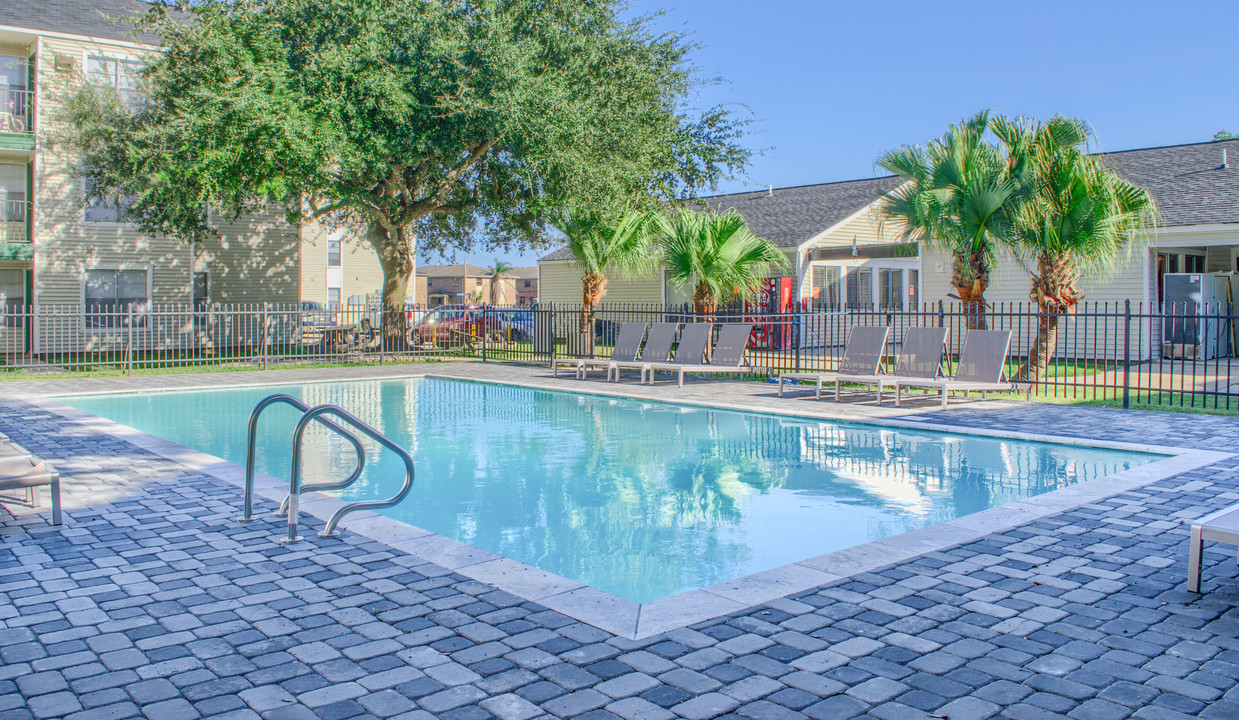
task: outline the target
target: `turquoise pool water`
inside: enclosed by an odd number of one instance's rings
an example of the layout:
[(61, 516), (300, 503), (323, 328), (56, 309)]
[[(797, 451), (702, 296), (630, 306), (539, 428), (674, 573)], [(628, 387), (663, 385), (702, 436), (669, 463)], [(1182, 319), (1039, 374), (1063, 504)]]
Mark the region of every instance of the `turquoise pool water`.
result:
[[(413, 491), (401, 505), (383, 512), (392, 517), (640, 603), (934, 524), (1137, 466), (1162, 457), (1131, 452), (715, 410), (452, 380), (403, 379), (214, 390), (60, 398), (71, 406), (242, 465), (245, 459), (245, 430), (250, 409), (264, 396), (283, 391), (310, 403), (339, 403), (413, 452), (417, 474)], [(298, 413), (280, 404), (265, 412), (258, 451), (258, 468), (286, 479), (291, 433)], [(352, 446), (325, 431), (307, 433), (306, 482), (342, 478), (353, 468)], [(341, 497), (366, 500), (391, 495), (402, 477), (399, 460), (367, 441), (367, 474)]]

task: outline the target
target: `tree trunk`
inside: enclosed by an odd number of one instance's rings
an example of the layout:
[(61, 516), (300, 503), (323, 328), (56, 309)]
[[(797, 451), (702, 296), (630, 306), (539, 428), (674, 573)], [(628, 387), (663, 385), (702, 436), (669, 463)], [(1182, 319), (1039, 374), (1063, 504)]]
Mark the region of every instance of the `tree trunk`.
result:
[(595, 307), (605, 293), (607, 284), (607, 279), (603, 274), (591, 271), (585, 273), (582, 280), (583, 300), (580, 316), (580, 332), (587, 337), (587, 345), (590, 356), (594, 356), (594, 335), (593, 328)]
[(974, 253), (964, 256), (955, 256), (952, 283), (956, 290), (966, 322), (966, 328), (970, 330), (976, 329), (983, 330), (987, 328), (986, 312), (987, 308), (984, 296), (988, 283), (989, 269), (987, 260), (982, 253)]
[(696, 287), (693, 297), (694, 308), (696, 313), (708, 317), (713, 316), (717, 311), (717, 299), (708, 285), (703, 282), (699, 282)]
[(1034, 344), (1030, 349), (1027, 362), (1016, 372), (1016, 380), (1035, 382), (1042, 380), (1056, 349), (1058, 325), (1061, 315), (1073, 313), (1081, 296), (1074, 285), (1078, 279), (1071, 253), (1055, 256), (1043, 253), (1038, 259), (1038, 270), (1029, 296), (1039, 310), (1038, 329)]
[(407, 293), (407, 288), (413, 268), (413, 256), (414, 238), (411, 231), (406, 228), (396, 228), (393, 233), (375, 221), (368, 229), (367, 238), (376, 251), (384, 275), (381, 301), (382, 315), (382, 332), (387, 347), (393, 347), (404, 339), (408, 330), (404, 309)]

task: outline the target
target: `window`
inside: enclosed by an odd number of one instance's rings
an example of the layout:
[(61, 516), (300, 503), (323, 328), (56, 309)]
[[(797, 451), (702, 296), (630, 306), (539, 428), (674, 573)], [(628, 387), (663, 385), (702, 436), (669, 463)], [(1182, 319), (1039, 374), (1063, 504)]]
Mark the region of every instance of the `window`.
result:
[(814, 300), (814, 309), (830, 311), (837, 311), (841, 310), (840, 283), (843, 268), (837, 266), (813, 267), (812, 282), (812, 292)]
[(879, 310), (903, 310), (903, 305), (903, 269), (879, 268)]
[(129, 326), (130, 311), (134, 313), (134, 326), (145, 327), (145, 312), (149, 304), (148, 283), (148, 270), (88, 270), (85, 275), (84, 295), (86, 315), (85, 324), (86, 328), (124, 328)]
[(913, 310), (917, 308), (919, 296), (919, 270), (915, 269), (910, 269), (907, 271), (908, 277), (907, 283), (908, 287), (908, 307)]
[(194, 329), (200, 329), (206, 325), (206, 316), (209, 300), (209, 287), (208, 272), (194, 272), (193, 277), (192, 299), (194, 311)]
[(1185, 272), (1190, 273), (1205, 273), (1205, 256), (1201, 255), (1194, 255), (1188, 254), (1184, 256)]
[(527, 279), (523, 281), (523, 287), (526, 288), (531, 288), (532, 284), (531, 280)]
[(114, 88), (125, 105), (131, 109), (136, 109), (145, 99), (139, 91), (139, 77), (143, 65), (139, 60), (99, 55), (88, 55), (86, 62), (86, 74), (89, 82), (98, 86)]
[(475, 280), (475, 285), (479, 287), (483, 286), (483, 279), (479, 278)]
[(341, 301), (341, 288), (328, 288), (327, 292), (328, 302), (328, 306), (333, 309), (339, 308)]
[(852, 309), (872, 309), (873, 305), (872, 276), (872, 269), (863, 268), (856, 268), (847, 273), (846, 278), (847, 308)]
[(132, 205), (134, 200), (133, 196), (123, 196), (118, 199), (114, 197), (107, 197), (96, 191), (95, 187), (88, 178), (85, 188), (86, 202), (87, 206), (84, 213), (85, 222), (116, 223), (123, 221), (126, 210)]
[(23, 327), (23, 314), (25, 310), (25, 285), (26, 271), (19, 269), (0, 269), (0, 310), (4, 315), (3, 326), (12, 328)]
[(341, 267), (341, 239), (338, 237), (328, 239), (328, 244), (327, 259), (329, 267)]

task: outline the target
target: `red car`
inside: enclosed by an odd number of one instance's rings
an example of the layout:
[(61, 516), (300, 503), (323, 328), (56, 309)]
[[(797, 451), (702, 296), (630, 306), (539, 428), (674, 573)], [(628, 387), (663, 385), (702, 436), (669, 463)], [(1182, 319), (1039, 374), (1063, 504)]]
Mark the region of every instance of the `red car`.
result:
[(410, 331), (410, 342), (415, 345), (430, 343), (438, 345), (448, 345), (470, 343), (486, 334), (497, 338), (502, 332), (502, 320), (494, 311), (483, 319), (483, 306), (475, 305), (443, 305), (432, 310), (418, 319)]

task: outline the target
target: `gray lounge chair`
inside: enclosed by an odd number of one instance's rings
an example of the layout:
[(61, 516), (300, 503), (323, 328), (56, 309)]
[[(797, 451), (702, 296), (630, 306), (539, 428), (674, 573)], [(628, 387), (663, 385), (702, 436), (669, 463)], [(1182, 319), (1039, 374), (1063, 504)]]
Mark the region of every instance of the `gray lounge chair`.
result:
[(1203, 545), (1206, 540), (1239, 547), (1239, 505), (1233, 505), (1194, 521), (1190, 528), (1189, 557), (1187, 580), (1187, 592), (1200, 593), (1202, 565)]
[[(851, 375), (842, 373), (834, 377), (835, 389), (835, 401), (839, 400), (841, 382), (876, 386), (878, 404), (882, 403), (884, 389), (888, 386), (898, 387), (900, 380), (914, 381), (939, 379), (942, 360), (946, 344), (947, 328), (933, 327), (913, 327), (906, 329), (894, 373), (887, 375), (873, 373), (865, 375)], [(898, 389), (896, 402), (898, 406)]]
[(817, 373), (807, 372), (783, 373), (779, 374), (779, 396), (783, 397), (784, 381), (790, 379), (815, 381), (816, 385), (815, 397), (820, 400), (823, 384), (840, 374), (851, 375), (875, 375), (882, 358), (889, 331), (887, 327), (856, 326), (850, 330), (839, 367), (837, 372)]
[(26, 494), (27, 501), (34, 507), (39, 507), (37, 487), (48, 486), (50, 491), (52, 508), (52, 525), (62, 524), (62, 514), (59, 475), (46, 463), (28, 454), (18, 446), (5, 442), (0, 442), (5, 451), (0, 460), (0, 491), (23, 490)]
[(742, 364), (747, 350), (753, 327), (751, 323), (722, 324), (718, 340), (713, 349), (712, 355), (709, 361), (696, 365), (680, 365), (676, 368), (679, 387), (683, 387), (685, 374), (747, 374), (752, 372), (752, 367)]
[(679, 368), (686, 365), (696, 366), (702, 363), (713, 329), (714, 323), (689, 323), (683, 326), (674, 358), (669, 362), (658, 362), (642, 363), (642, 383), (647, 382), (653, 384), (655, 372), (660, 371), (678, 372)]
[(985, 398), (990, 391), (1007, 392), (1017, 389), (1015, 385), (1006, 378), (1006, 363), (1012, 334), (1010, 330), (970, 330), (965, 337), (955, 375), (951, 378), (929, 379), (899, 378), (895, 380), (896, 406), (900, 404), (902, 387), (920, 387), (941, 389), (941, 406), (946, 407), (950, 391), (980, 391)]
[(620, 370), (625, 369), (638, 369), (641, 373), (641, 382), (645, 377), (645, 366), (657, 362), (666, 362), (670, 354), (680, 327), (680, 323), (654, 323), (650, 329), (640, 356), (640, 360), (632, 360), (622, 361), (613, 357), (608, 365), (608, 371), (609, 379), (618, 382), (620, 378)]
[[(640, 348), (648, 323), (625, 322), (621, 327), (612, 350), (612, 358), (621, 361), (630, 361), (635, 359)], [(553, 360), (553, 374), (557, 376), (559, 367), (574, 367), (576, 379), (586, 378), (589, 368), (599, 368), (608, 369), (608, 378), (610, 374), (608, 367), (611, 360), (606, 358), (584, 358), (578, 359), (565, 358)]]

